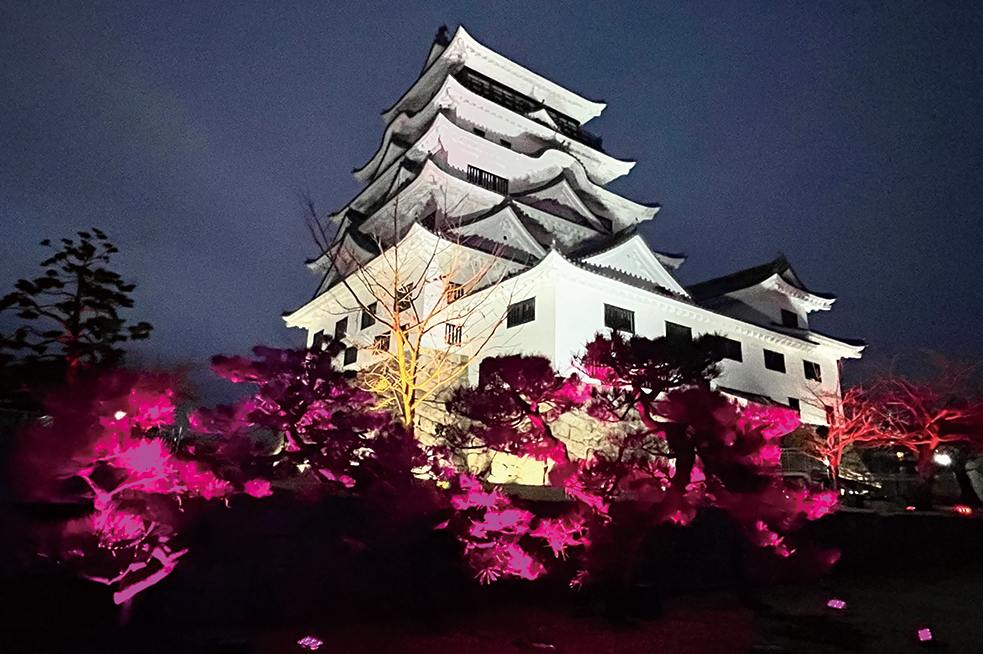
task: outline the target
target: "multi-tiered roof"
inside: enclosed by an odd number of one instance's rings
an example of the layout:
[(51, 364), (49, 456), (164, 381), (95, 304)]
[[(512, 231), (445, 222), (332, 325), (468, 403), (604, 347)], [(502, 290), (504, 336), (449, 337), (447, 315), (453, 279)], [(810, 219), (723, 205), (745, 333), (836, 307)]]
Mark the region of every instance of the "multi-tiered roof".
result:
[(331, 218), (340, 226), (336, 247), (310, 264), (327, 275), (319, 291), (328, 289), (347, 272), (344, 259), (367, 261), (400, 239), (412, 223), (419, 223), (446, 237), (531, 266), (554, 250), (595, 267), (624, 259), (600, 254), (620, 246), (635, 253), (642, 269), (651, 269), (650, 281), (680, 295), (686, 292), (665, 269), (680, 264), (679, 258), (652, 253), (635, 233), (636, 226), (656, 216), (658, 205), (635, 202), (605, 188), (609, 182), (629, 172), (635, 162), (616, 159), (603, 151), (600, 139), (582, 127), (606, 106), (553, 83), (479, 43), (461, 26), (450, 39), (443, 28), (437, 35), (420, 76), (383, 115), (386, 126), (380, 145), (371, 158), (353, 173), (366, 187)]

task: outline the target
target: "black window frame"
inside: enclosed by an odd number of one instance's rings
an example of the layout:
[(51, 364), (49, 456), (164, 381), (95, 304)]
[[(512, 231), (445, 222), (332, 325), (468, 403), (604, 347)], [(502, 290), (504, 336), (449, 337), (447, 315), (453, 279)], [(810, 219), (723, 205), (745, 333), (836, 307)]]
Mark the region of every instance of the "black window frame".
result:
[(445, 303), (450, 304), (464, 296), (464, 292), (463, 285), (452, 281), (448, 281), (444, 290)]
[(357, 361), (358, 348), (354, 346), (349, 346), (344, 350), (343, 357), (343, 365), (350, 365), (356, 363)]
[(670, 343), (680, 343), (684, 342), (691, 343), (693, 339), (692, 328), (681, 324), (669, 321), (665, 321), (665, 330), (666, 340)]
[(340, 340), (344, 339), (347, 335), (348, 327), (348, 316), (346, 316), (336, 322), (334, 329), (334, 336), (335, 340)]
[(403, 285), (397, 289), (395, 298), (394, 299), (394, 310), (401, 313), (406, 312), (412, 309), (413, 303), (412, 294), (415, 288), (415, 284), (413, 283)]
[(613, 330), (631, 334), (635, 333), (635, 312), (618, 306), (604, 303), (604, 326)]
[(509, 191), (509, 181), (508, 179), (472, 165), (468, 165), (466, 174), (468, 182), (480, 187), (490, 190), (501, 195), (508, 195)]
[(360, 329), (365, 329), (375, 324), (376, 320), (376, 312), (378, 308), (378, 302), (373, 302), (368, 305), (362, 310), (360, 320)]
[(507, 309), (506, 328), (510, 328), (533, 322), (536, 320), (535, 303), (535, 296), (521, 301), (510, 304)]
[(445, 323), (445, 343), (449, 345), (461, 345), (463, 338), (463, 326), (450, 323)]
[(800, 324), (799, 315), (792, 311), (785, 309), (780, 309), (781, 321), (782, 326), (790, 328), (800, 328)]
[(807, 360), (803, 360), (803, 372), (805, 379), (818, 382), (822, 382), (822, 370), (821, 365), (817, 362)]
[(325, 341), (324, 330), (320, 330), (315, 333), (312, 340), (311, 349), (315, 351), (322, 351), (325, 346)]
[[(787, 371), (785, 356), (783, 353), (763, 348), (764, 364), (766, 369), (785, 374)], [(770, 362), (780, 362), (780, 367), (775, 367), (774, 365), (770, 365)]]
[[(743, 362), (743, 342), (723, 336), (718, 336), (720, 344), (720, 350), (722, 354), (722, 359), (732, 360), (738, 362)], [(735, 355), (736, 348), (736, 357)]]
[(388, 352), (391, 345), (391, 332), (387, 331), (376, 335), (373, 339), (373, 348), (381, 352)]
[(794, 397), (788, 397), (788, 404), (789, 408), (793, 410), (797, 413), (801, 415), (801, 403), (799, 399)]

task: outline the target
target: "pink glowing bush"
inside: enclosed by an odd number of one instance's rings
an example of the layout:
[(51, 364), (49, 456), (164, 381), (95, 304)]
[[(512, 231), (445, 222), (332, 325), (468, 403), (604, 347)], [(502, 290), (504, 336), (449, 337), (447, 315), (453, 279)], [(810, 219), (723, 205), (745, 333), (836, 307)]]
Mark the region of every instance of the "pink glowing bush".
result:
[[(237, 404), (195, 411), (190, 421), (195, 430), (214, 437), (211, 456), (233, 464), (239, 474), (252, 478), (245, 486), (245, 492), (258, 498), (269, 494), (268, 480), (294, 478), (306, 481), (314, 491), (373, 497), (381, 510), (401, 519), (432, 507), (432, 499), (415, 484), (413, 472), (428, 469), (432, 462), (414, 437), (387, 413), (376, 409), (376, 397), (359, 387), (353, 374), (339, 369), (335, 362), (342, 346), (334, 342), (323, 348), (297, 349), (254, 348), (254, 357), (213, 357), (213, 371), (230, 382), (250, 384), (255, 390)], [(272, 434), (274, 447), (261, 447), (257, 434)]]
[[(636, 337), (626, 339), (616, 334), (591, 341), (579, 364), (591, 382), (558, 376), (545, 358), (515, 356), (484, 360), (477, 388), (459, 390), (447, 407), (467, 422), (449, 433), (450, 448), (503, 452), (545, 460), (549, 465), (548, 483), (575, 501), (562, 516), (546, 519), (516, 505), (499, 491), (486, 489), (475, 480), (459, 484), (452, 506), (470, 516), (469, 528), (456, 530), (477, 576), (487, 581), (503, 577), (537, 577), (573, 549), (583, 567), (574, 579), (579, 585), (592, 576), (612, 574), (612, 557), (620, 557), (617, 565), (630, 566), (644, 536), (658, 524), (689, 525), (704, 508), (722, 509), (741, 527), (750, 542), (786, 558), (795, 552), (786, 535), (808, 520), (816, 520), (836, 508), (836, 494), (788, 486), (780, 474), (781, 439), (798, 426), (798, 416), (783, 407), (743, 406), (710, 389), (709, 380), (715, 372), (717, 340), (709, 337), (684, 345)], [(576, 410), (598, 420), (597, 442), (585, 459), (572, 460), (562, 439), (556, 436), (557, 423)], [(613, 543), (610, 547), (591, 547), (597, 543)]]
[(547, 566), (558, 560), (565, 559), (571, 550), (588, 546), (584, 522), (575, 517), (547, 518), (536, 516), (531, 511), (517, 507), (510, 498), (497, 489), (486, 490), (480, 481), (468, 474), (458, 474), (451, 479), (451, 504), (455, 510), (453, 519), (440, 526), (454, 529), (463, 545), (465, 560), (481, 583), (490, 583), (504, 578), (537, 579), (547, 571)]
[[(190, 501), (226, 499), (237, 489), (180, 448), (174, 438), (178, 379), (167, 375), (110, 370), (83, 385), (71, 386), (50, 399), (51, 422), (35, 425), (24, 434), (26, 447), (23, 460), (31, 476), (24, 495), (40, 501), (76, 501), (88, 507), (87, 515), (64, 523), (53, 554), (86, 578), (113, 587), (113, 600), (119, 605), (168, 576), (187, 550), (174, 545)], [(246, 491), (254, 494), (267, 488), (254, 485)]]
[[(216, 356), (212, 362), (213, 371), (230, 382), (253, 384), (255, 392), (235, 405), (199, 410), (192, 415), (191, 424), (197, 431), (218, 436), (224, 456), (238, 459), (236, 463), (246, 471), (260, 477), (272, 477), (277, 466), (289, 474), (308, 470), (339, 486), (351, 486), (354, 470), (375, 431), (387, 422), (385, 415), (372, 409), (375, 397), (353, 384), (351, 375), (338, 370), (332, 360), (339, 350), (335, 347), (324, 350), (289, 350), (258, 347), (254, 349), (255, 358)], [(253, 437), (260, 430), (271, 432), (283, 443), (273, 451), (261, 452)]]

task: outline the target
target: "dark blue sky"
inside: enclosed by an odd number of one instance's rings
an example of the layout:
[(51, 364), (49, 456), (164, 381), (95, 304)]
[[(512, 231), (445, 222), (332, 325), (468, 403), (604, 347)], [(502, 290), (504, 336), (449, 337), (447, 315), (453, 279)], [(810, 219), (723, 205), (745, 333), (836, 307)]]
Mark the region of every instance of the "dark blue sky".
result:
[(604, 115), (589, 125), (612, 155), (638, 159), (634, 173), (612, 187), (633, 198), (664, 205), (648, 232), (654, 247), (691, 255), (680, 276), (688, 283), (761, 262), (784, 250), (809, 286), (840, 295), (834, 310), (814, 322), (824, 332), (866, 338), (882, 355), (931, 347), (957, 356), (983, 357), (979, 333), (983, 318), (983, 11), (981, 3), (640, 3), (308, 4), (0, 2), (0, 281), (5, 291), (16, 277), (32, 274), (41, 255), (37, 242), (95, 224), (110, 233), (120, 245), (119, 268), (137, 283), (138, 315), (157, 327), (144, 352), (156, 359), (203, 364), (212, 353), (244, 350), (253, 344), (300, 342), (281, 322), (280, 312), (305, 302), (316, 284), (301, 262), (313, 252), (304, 230), (297, 190), (309, 189), (324, 210), (342, 207), (358, 188), (349, 171), (372, 155), (384, 127), (379, 116), (416, 77), (437, 26), (463, 24), (482, 42), (564, 85), (610, 104)]

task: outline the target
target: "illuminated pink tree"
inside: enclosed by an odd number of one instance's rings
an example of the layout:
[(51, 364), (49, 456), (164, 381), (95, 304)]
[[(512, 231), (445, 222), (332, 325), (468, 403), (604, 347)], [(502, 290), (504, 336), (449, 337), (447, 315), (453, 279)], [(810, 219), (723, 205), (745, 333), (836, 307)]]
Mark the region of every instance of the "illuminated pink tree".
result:
[[(281, 476), (315, 475), (323, 488), (347, 491), (364, 487), (393, 489), (397, 485), (404, 487), (411, 483), (412, 470), (428, 465), (428, 459), (411, 434), (391, 419), (390, 414), (376, 409), (377, 398), (356, 385), (354, 374), (340, 370), (334, 363), (342, 345), (333, 343), (313, 349), (279, 349), (263, 347), (254, 348), (254, 358), (217, 356), (213, 358), (213, 371), (230, 382), (251, 384), (256, 390), (237, 404), (196, 411), (192, 418), (192, 426), (199, 431), (219, 436), (216, 457), (233, 461), (250, 475), (271, 479)], [(273, 433), (278, 444), (265, 450), (258, 446), (254, 437), (257, 432)]]
[[(472, 478), (457, 481), (455, 508), (463, 510), (467, 518), (457, 532), (480, 578), (539, 576), (556, 558), (534, 538), (536, 533), (548, 533), (564, 556), (573, 545), (586, 568), (573, 579), (576, 584), (589, 577), (611, 578), (630, 574), (632, 560), (645, 535), (657, 524), (688, 525), (702, 508), (716, 507), (729, 513), (754, 543), (787, 557), (793, 550), (784, 535), (806, 520), (819, 518), (835, 507), (836, 495), (789, 487), (780, 475), (780, 439), (798, 426), (797, 416), (789, 410), (753, 405), (744, 407), (709, 388), (716, 367), (718, 340), (711, 337), (684, 344), (616, 335), (591, 341), (579, 364), (591, 382), (559, 376), (545, 359), (534, 357), (505, 357), (483, 361), (478, 387), (459, 391), (448, 405), (452, 412), (467, 419), (467, 428), (449, 432), (452, 445), (536, 457), (549, 463), (549, 483), (576, 501), (568, 511), (539, 529), (541, 519), (495, 490), (487, 490)], [(597, 444), (586, 458), (572, 461), (562, 440), (554, 434), (555, 423), (573, 410), (585, 410), (598, 421)]]
[[(26, 450), (23, 459), (31, 484), (25, 494), (37, 500), (58, 500), (67, 493), (75, 496), (90, 508), (83, 517), (66, 522), (53, 553), (85, 578), (113, 587), (113, 600), (119, 605), (168, 576), (187, 550), (174, 545), (189, 502), (196, 499), (211, 500), (228, 498), (237, 488), (188, 456), (175, 439), (175, 404), (177, 380), (169, 375), (111, 371), (81, 383), (52, 398), (49, 422), (32, 426), (25, 435)], [(270, 491), (258, 480), (251, 480), (245, 491), (260, 497)]]
[[(727, 512), (745, 529), (752, 541), (787, 556), (791, 551), (781, 535), (807, 519), (816, 519), (835, 506), (835, 494), (788, 488), (780, 474), (781, 438), (799, 426), (796, 414), (787, 409), (750, 404), (746, 408), (710, 389), (709, 380), (715, 373), (719, 342), (713, 335), (682, 343), (613, 334), (610, 338), (598, 337), (588, 344), (580, 366), (599, 383), (588, 411), (611, 426), (607, 447), (599, 448), (583, 468), (587, 487), (609, 499), (630, 498), (640, 510), (637, 516), (642, 522), (688, 524), (703, 507), (715, 506)], [(632, 415), (638, 419), (634, 425), (621, 427)]]

